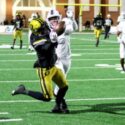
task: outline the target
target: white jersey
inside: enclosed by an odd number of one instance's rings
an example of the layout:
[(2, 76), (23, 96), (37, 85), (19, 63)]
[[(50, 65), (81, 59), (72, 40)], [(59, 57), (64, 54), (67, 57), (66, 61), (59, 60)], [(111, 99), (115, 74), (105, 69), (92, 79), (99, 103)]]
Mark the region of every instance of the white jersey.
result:
[(105, 18), (105, 25), (107, 26), (111, 26), (112, 24), (112, 20), (107, 18), (106, 20)]
[(58, 41), (58, 45), (56, 51), (58, 57), (60, 58), (64, 58), (69, 59), (71, 57), (70, 42), (70, 36), (72, 32), (78, 28), (78, 27), (75, 21), (74, 22), (70, 19), (68, 18), (64, 18), (61, 20), (65, 22), (65, 31), (62, 35), (58, 36), (58, 40), (56, 41)]
[(121, 32), (120, 37), (121, 35), (121, 42), (124, 42), (125, 44), (125, 21), (121, 21), (118, 26), (117, 28), (118, 32)]

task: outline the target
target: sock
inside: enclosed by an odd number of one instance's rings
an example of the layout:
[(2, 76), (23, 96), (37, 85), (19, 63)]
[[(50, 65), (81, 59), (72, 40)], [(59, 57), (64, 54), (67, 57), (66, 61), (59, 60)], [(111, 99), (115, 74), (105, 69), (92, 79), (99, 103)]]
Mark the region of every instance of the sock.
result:
[(38, 100), (45, 101), (47, 102), (51, 100), (51, 98), (45, 98), (42, 93), (29, 90), (26, 92), (26, 96), (27, 95), (34, 98)]
[(67, 90), (68, 90), (68, 86), (67, 86), (63, 88), (60, 88), (57, 94), (56, 99), (56, 104), (59, 105), (61, 104), (63, 100)]
[(23, 41), (21, 39), (20, 41), (20, 49), (22, 49), (22, 45)]
[(124, 64), (124, 59), (123, 57), (120, 61), (122, 69), (125, 71)]

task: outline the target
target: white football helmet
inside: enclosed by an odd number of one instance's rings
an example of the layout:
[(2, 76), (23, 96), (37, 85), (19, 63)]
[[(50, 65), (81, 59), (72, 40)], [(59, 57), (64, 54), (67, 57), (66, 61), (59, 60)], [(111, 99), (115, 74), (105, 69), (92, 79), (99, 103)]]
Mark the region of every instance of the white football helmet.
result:
[(36, 13), (32, 13), (31, 18), (34, 19), (38, 17)]
[(51, 29), (55, 29), (61, 19), (61, 15), (59, 13), (56, 9), (52, 9), (48, 12), (47, 16), (47, 20), (48, 24)]
[(48, 12), (47, 17), (48, 20), (53, 17), (58, 17), (60, 20), (61, 16), (57, 10), (53, 9), (52, 9)]
[(66, 15), (68, 18), (73, 18), (74, 15), (72, 10), (67, 10)]

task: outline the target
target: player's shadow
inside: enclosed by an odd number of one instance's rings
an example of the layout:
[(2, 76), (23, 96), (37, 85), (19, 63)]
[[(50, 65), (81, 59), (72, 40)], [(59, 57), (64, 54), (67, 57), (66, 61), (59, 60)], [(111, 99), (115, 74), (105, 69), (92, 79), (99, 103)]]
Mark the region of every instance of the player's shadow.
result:
[[(125, 115), (125, 113), (123, 113), (119, 112), (125, 110), (125, 103), (105, 103), (107, 104), (103, 104), (89, 105), (71, 105), (69, 106), (74, 106), (81, 107), (81, 109), (82, 110), (71, 110), (71, 112), (69, 113), (73, 114), (84, 113), (99, 112), (112, 114), (121, 115)], [(85, 110), (84, 108), (83, 110), (82, 108), (82, 107), (86, 107), (90, 108)]]
[(11, 118), (5, 117), (0, 117), (0, 120), (6, 120)]

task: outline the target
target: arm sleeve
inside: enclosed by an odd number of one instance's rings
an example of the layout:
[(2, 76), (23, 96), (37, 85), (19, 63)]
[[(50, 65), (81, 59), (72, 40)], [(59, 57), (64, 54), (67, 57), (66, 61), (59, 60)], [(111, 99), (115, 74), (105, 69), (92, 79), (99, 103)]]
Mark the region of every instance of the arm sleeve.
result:
[(122, 24), (120, 22), (119, 25), (117, 27), (117, 31), (120, 32), (122, 31)]
[(73, 22), (73, 29), (74, 31), (78, 30), (78, 26), (75, 19), (71, 22)]
[(66, 18), (65, 17), (62, 21), (66, 22), (65, 23), (65, 35), (69, 35), (73, 32), (73, 28), (72, 21), (70, 19)]

